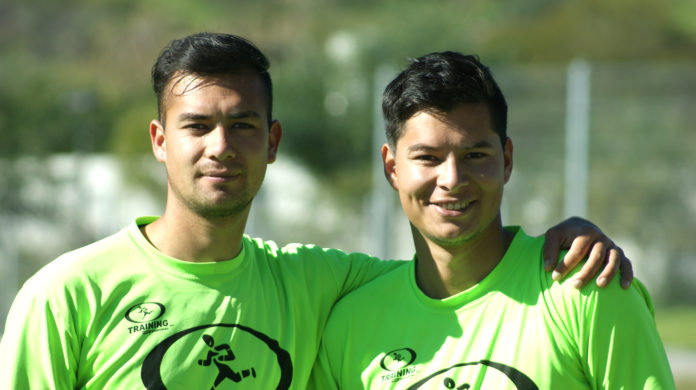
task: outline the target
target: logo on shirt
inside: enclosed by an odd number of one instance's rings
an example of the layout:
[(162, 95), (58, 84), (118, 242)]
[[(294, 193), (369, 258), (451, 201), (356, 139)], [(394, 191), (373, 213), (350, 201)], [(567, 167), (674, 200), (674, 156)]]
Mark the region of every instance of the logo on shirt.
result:
[(154, 347), (146, 357), (141, 368), (141, 380), (147, 389), (166, 389), (170, 390), (200, 388), (213, 389), (230, 388), (251, 389), (264, 388), (269, 383), (276, 383), (276, 389), (289, 389), (293, 374), (293, 368), (290, 354), (279, 345), (278, 341), (259, 331), (239, 324), (227, 324), (222, 323), (196, 326), (171, 335)]
[[(413, 390), (429, 388), (437, 388), (463, 390), (473, 388), (469, 379), (480, 380), (479, 375), (484, 372), (485, 376), (480, 384), (480, 388), (498, 388), (509, 387), (511, 383), (517, 390), (539, 390), (538, 386), (527, 376), (519, 370), (501, 363), (498, 363), (487, 360), (481, 360), (476, 362), (459, 363), (437, 371), (429, 375), (408, 387), (408, 390)], [(490, 367), (493, 370), (485, 370)]]
[(125, 312), (125, 319), (135, 325), (129, 326), (128, 329), (130, 334), (139, 333), (148, 334), (158, 330), (167, 329), (169, 325), (167, 319), (161, 319), (165, 312), (165, 307), (163, 304), (156, 302), (145, 302), (134, 305)]
[(228, 380), (237, 383), (250, 376), (256, 378), (256, 373), (254, 367), (243, 369), (238, 372), (227, 364), (236, 358), (230, 346), (225, 343), (217, 345), (211, 335), (203, 334), (202, 339), (208, 348), (205, 359), (198, 359), (198, 365), (205, 367), (213, 365), (217, 368), (218, 372), (215, 378), (213, 388), (217, 387), (224, 381)]
[(416, 360), (416, 352), (410, 348), (403, 348), (387, 352), (380, 362), (380, 365), (382, 369), (389, 372), (382, 375), (382, 382), (395, 382), (402, 379), (402, 378), (414, 375), (416, 371), (415, 367), (410, 365)]

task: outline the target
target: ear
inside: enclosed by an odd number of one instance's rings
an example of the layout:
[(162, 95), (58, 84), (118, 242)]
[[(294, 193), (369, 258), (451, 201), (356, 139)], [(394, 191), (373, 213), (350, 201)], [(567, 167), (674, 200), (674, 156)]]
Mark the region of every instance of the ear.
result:
[(153, 152), (154, 156), (158, 161), (163, 163), (166, 162), (166, 143), (164, 131), (164, 126), (157, 120), (152, 120), (150, 124), (150, 135)]
[(271, 126), (269, 130), (268, 145), (268, 155), (267, 160), (269, 164), (274, 162), (276, 159), (280, 141), (282, 137), (282, 127), (279, 121), (273, 119)]
[(381, 153), (384, 166), (384, 170), (385, 176), (392, 188), (398, 191), (398, 180), (396, 171), (395, 160), (395, 150), (386, 142), (381, 149)]
[(511, 176), (513, 165), (513, 145), (511, 139), (507, 137), (503, 151), (504, 155), (504, 183), (508, 182)]

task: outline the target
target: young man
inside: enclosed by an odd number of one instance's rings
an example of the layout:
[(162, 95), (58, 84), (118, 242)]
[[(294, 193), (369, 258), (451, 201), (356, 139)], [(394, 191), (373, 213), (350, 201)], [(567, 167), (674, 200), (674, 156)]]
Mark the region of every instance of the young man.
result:
[(416, 253), (413, 262), (377, 279), (345, 297), (336, 305), (328, 321), (311, 383), (318, 389), (619, 389), (670, 389), (675, 387), (664, 350), (655, 326), (651, 299), (642, 284), (636, 281), (627, 293), (614, 284), (601, 292), (594, 286), (581, 291), (555, 282), (541, 267), (543, 237), (530, 237), (519, 227), (503, 227), (499, 212), (504, 184), (510, 179), (513, 163), (513, 146), (506, 134), (507, 105), (489, 70), (474, 57), (445, 51), (416, 59), (386, 87), (383, 98), (388, 143), (381, 149), (388, 182), (398, 193), (403, 209), (411, 224)]
[[(407, 262), (385, 262), (363, 254), (346, 254), (337, 250), (297, 245), (279, 248), (273, 243), (243, 235), (251, 203), (262, 183), (267, 165), (275, 160), (282, 132), (279, 122), (271, 120), (272, 92), (267, 58), (249, 42), (233, 35), (203, 33), (173, 41), (156, 60), (152, 76), (159, 109), (159, 120), (152, 120), (149, 130), (155, 158), (167, 166), (168, 186), (166, 209), (160, 218), (142, 217), (119, 233), (58, 258), (36, 274), (21, 289), (11, 309), (0, 347), (0, 389), (197, 389), (202, 388), (305, 389), (328, 313), (338, 298), (389, 270), (407, 266)], [(608, 247), (612, 243), (589, 223), (577, 220), (555, 230), (552, 247), (579, 234), (587, 247)], [(612, 277), (621, 252), (612, 247), (605, 276)], [(595, 256), (601, 266), (603, 256)]]

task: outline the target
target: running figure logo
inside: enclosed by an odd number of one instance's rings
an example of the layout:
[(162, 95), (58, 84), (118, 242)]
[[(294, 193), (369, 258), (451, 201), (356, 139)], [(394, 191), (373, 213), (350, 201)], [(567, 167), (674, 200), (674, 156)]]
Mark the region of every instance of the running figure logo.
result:
[(218, 368), (218, 374), (211, 389), (213, 390), (218, 386), (226, 379), (230, 379), (236, 383), (240, 382), (244, 378), (251, 376), (255, 378), (256, 374), (254, 368), (242, 370), (241, 373), (236, 372), (223, 362), (231, 361), (235, 359), (234, 354), (228, 344), (221, 344), (216, 346), (212, 336), (203, 334), (202, 338), (206, 345), (210, 348), (205, 359), (199, 359), (197, 363), (201, 366), (210, 366), (212, 362)]

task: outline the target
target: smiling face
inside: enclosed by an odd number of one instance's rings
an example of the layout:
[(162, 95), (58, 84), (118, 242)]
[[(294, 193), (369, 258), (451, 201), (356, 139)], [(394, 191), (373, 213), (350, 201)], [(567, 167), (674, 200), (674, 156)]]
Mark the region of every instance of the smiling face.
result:
[(493, 131), (488, 108), (482, 104), (460, 104), (447, 113), (437, 114), (422, 111), (415, 114), (404, 123), (402, 136), (397, 140), (395, 148), (385, 145), (382, 150), (385, 167), (391, 185), (398, 191), (403, 210), (409, 220), (425, 239), (445, 247), (467, 242), (491, 229), (501, 229), (500, 208), (504, 184), (509, 180), (512, 167), (512, 144), (508, 138), (503, 149), (498, 135)]
[(158, 160), (166, 165), (168, 177), (168, 207), (182, 207), (206, 218), (230, 217), (248, 211), (252, 200), (261, 186), (268, 164), (274, 162), (282, 131), (278, 122), (273, 122), (269, 127), (262, 83), (258, 76), (247, 74), (236, 74), (217, 77), (186, 75), (175, 77), (168, 87), (163, 123), (152, 121), (150, 131), (154, 154)]

